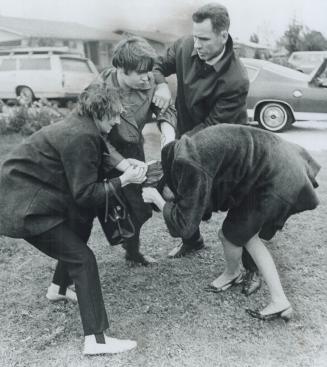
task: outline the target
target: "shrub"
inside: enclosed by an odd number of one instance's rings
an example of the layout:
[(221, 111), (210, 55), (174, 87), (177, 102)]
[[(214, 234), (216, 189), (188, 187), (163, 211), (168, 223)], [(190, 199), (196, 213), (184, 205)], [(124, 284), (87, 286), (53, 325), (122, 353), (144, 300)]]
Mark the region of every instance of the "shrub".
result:
[(6, 106), (2, 108), (2, 112), (0, 115), (0, 133), (3, 134), (16, 133), (20, 133), (24, 135), (30, 135), (43, 127), (49, 125), (58, 121), (63, 118), (64, 115), (55, 108), (51, 106), (38, 102), (29, 107), (25, 105), (10, 107)]

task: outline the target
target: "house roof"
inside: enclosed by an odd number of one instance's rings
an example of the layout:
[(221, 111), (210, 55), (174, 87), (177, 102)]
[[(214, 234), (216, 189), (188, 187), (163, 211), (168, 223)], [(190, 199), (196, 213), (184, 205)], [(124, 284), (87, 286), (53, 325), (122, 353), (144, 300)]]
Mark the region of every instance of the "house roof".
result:
[(256, 49), (265, 49), (269, 50), (270, 48), (270, 47), (259, 43), (255, 43), (250, 41), (241, 41), (236, 38), (234, 40), (234, 46), (241, 45), (251, 48)]
[(63, 39), (86, 40), (100, 40), (117, 41), (121, 39), (120, 36), (112, 32), (101, 30), (76, 23), (53, 21), (49, 20), (33, 19), (10, 17), (0, 16), (0, 29), (9, 32), (22, 36), (22, 38), (56, 38)]
[(158, 42), (164, 44), (168, 44), (173, 42), (179, 37), (175, 35), (167, 33), (163, 33), (159, 31), (149, 31), (137, 30), (125, 28), (121, 29), (117, 29), (113, 32), (121, 35), (122, 34), (130, 34), (142, 37), (146, 39)]

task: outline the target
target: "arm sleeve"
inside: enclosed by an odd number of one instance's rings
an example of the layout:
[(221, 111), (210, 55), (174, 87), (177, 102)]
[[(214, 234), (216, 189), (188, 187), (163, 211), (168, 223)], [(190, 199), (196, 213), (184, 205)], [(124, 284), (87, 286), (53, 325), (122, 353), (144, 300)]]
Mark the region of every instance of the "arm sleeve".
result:
[(165, 112), (161, 114), (161, 110), (153, 104), (151, 104), (151, 109), (155, 115), (156, 117), (158, 129), (161, 131), (160, 127), (161, 123), (166, 122), (170, 125), (176, 130), (177, 122), (177, 113), (175, 108), (173, 105), (169, 105)]
[(106, 144), (109, 154), (105, 154), (103, 164), (104, 162), (104, 167), (103, 167), (105, 172), (109, 172), (117, 166), (121, 161), (125, 159), (117, 150), (108, 140), (106, 140)]
[[(77, 136), (66, 144), (61, 153), (61, 158), (64, 168), (68, 184), (72, 195), (77, 204), (82, 207), (98, 207), (104, 205), (106, 196), (105, 188), (103, 182), (98, 182), (98, 178), (99, 166), (101, 162), (101, 153), (100, 145), (94, 137), (86, 135), (81, 136)], [(111, 180), (111, 182), (117, 191), (121, 186), (119, 177)], [(83, 153), (79, 152), (82, 146)]]
[(181, 237), (186, 239), (192, 236), (199, 226), (206, 209), (206, 205), (210, 202), (212, 179), (201, 168), (182, 162), (174, 163), (173, 171), (177, 181), (176, 197), (174, 202), (167, 202), (164, 207), (163, 212), (164, 219), (170, 234), (174, 237)]
[(172, 46), (168, 48), (164, 56), (160, 56), (154, 66), (153, 71), (156, 83), (158, 84), (166, 82), (165, 76), (166, 77), (176, 73), (176, 48), (177, 42), (175, 42)]

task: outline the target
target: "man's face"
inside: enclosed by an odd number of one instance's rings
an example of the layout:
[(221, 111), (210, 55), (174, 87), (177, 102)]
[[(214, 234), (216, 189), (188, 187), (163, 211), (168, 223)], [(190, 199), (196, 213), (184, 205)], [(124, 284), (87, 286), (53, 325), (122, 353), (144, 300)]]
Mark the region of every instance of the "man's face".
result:
[(131, 71), (126, 74), (124, 72), (123, 76), (124, 82), (130, 89), (147, 89), (149, 86), (149, 72), (142, 72), (140, 73), (135, 71)]
[(213, 30), (212, 25), (210, 19), (206, 19), (200, 23), (193, 22), (193, 29), (194, 47), (197, 52), (200, 59), (206, 61), (210, 60), (216, 56), (221, 53), (227, 41), (228, 37), (228, 32), (224, 30), (218, 34)]

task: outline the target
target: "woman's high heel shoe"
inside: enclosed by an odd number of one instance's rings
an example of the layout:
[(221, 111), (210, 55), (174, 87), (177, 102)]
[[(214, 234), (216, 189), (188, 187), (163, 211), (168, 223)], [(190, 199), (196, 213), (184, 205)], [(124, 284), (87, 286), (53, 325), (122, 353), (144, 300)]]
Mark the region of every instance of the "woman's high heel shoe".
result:
[(290, 306), (285, 309), (271, 314), (266, 314), (264, 315), (259, 312), (261, 311), (256, 310), (246, 309), (246, 312), (253, 317), (258, 319), (266, 321), (270, 321), (276, 319), (281, 318), (286, 322), (290, 320), (292, 316), (293, 312), (293, 310), (291, 306)]

